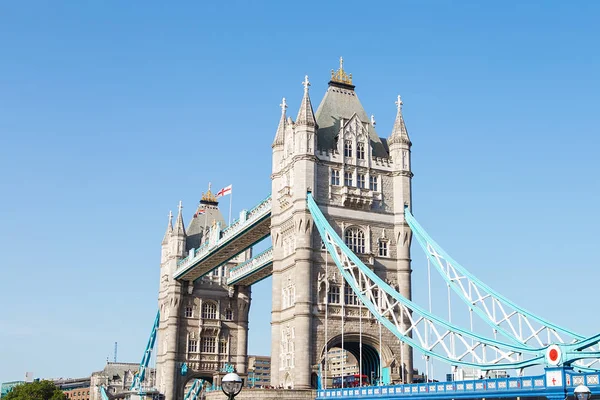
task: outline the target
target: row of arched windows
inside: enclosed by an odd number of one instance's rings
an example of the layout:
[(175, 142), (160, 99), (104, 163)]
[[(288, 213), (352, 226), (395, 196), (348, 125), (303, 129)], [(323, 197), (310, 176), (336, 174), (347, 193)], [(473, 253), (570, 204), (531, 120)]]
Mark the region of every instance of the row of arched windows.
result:
[[(202, 304), (201, 319), (217, 319), (217, 304), (210, 302), (205, 302)], [(194, 317), (194, 311), (192, 306), (186, 306), (184, 313), (185, 317), (190, 318)], [(225, 310), (225, 314), (224, 316), (225, 320), (233, 320), (233, 311), (229, 308)]]
[[(366, 251), (366, 244), (365, 235), (363, 230), (357, 227), (351, 227), (346, 230), (344, 234), (344, 242), (354, 253), (359, 254), (364, 254)], [(378, 248), (377, 254), (381, 257), (389, 257), (388, 248), (388, 240), (384, 238), (378, 241)]]

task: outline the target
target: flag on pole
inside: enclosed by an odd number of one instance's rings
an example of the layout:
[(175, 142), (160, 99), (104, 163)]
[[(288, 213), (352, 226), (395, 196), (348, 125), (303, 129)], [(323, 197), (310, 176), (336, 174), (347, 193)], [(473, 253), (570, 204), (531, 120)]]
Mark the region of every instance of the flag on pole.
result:
[(219, 198), (224, 196), (229, 195), (232, 193), (232, 185), (230, 185), (226, 187), (217, 192), (216, 197)]

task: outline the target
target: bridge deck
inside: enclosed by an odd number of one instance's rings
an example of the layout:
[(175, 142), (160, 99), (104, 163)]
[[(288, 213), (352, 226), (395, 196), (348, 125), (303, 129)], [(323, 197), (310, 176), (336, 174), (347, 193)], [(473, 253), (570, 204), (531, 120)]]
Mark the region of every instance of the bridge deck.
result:
[(271, 198), (270, 196), (249, 211), (243, 211), (239, 219), (210, 239), (197, 249), (192, 249), (187, 257), (180, 262), (174, 275), (175, 279), (193, 281), (201, 277), (234, 257), (258, 242), (270, 235)]
[(548, 368), (544, 375), (537, 376), (489, 379), (413, 384), (343, 388), (321, 390), (317, 391), (317, 400), (333, 398), (338, 399), (395, 399), (405, 397), (409, 398), (438, 399), (508, 398), (521, 397), (551, 397), (564, 398), (565, 392), (572, 394), (574, 388), (581, 384), (587, 385), (594, 395), (600, 392), (600, 372), (590, 373), (576, 373), (567, 369), (563, 372), (562, 368)]

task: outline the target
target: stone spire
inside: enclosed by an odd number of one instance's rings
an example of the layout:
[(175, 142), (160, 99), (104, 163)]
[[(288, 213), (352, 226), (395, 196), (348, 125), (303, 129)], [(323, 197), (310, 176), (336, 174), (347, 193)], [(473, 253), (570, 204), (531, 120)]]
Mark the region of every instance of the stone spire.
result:
[(397, 115), (394, 124), (392, 133), (388, 140), (388, 144), (403, 143), (411, 146), (412, 144), (410, 141), (403, 117), (402, 113), (402, 109), (403, 103), (399, 94), (396, 101), (397, 109)]
[(168, 243), (169, 239), (171, 236), (173, 232), (173, 225), (172, 223), (173, 215), (171, 210), (169, 213), (169, 220), (166, 232), (165, 233), (162, 243), (163, 245)]
[(175, 227), (174, 230), (174, 235), (181, 236), (186, 236), (182, 213), (183, 205), (182, 207), (182, 202), (180, 201), (178, 206), (178, 210), (179, 209)]
[(284, 97), (280, 105), (282, 112), (280, 121), (277, 129), (275, 138), (272, 147), (279, 146), (284, 144), (284, 137), (286, 125), (287, 124), (286, 117), (286, 113), (287, 105), (286, 100)]
[(309, 89), (310, 83), (307, 74), (303, 82), (304, 90), (304, 94), (298, 114), (296, 121), (296, 125), (316, 126), (316, 121), (310, 99), (309, 93)]

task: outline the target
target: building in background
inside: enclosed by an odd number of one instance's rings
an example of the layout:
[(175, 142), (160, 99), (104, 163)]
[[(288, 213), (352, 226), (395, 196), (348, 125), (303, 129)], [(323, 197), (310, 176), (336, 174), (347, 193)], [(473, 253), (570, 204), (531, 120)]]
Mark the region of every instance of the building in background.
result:
[[(129, 390), (135, 374), (139, 368), (139, 363), (122, 363), (108, 362), (102, 371), (92, 373), (90, 379), (90, 393), (89, 400), (101, 400), (100, 390), (100, 386), (104, 386), (107, 393), (111, 396)], [(148, 369), (146, 375), (143, 386), (146, 387), (155, 387), (155, 369)], [(75, 400), (84, 400), (77, 397), (69, 397)]]
[(1, 384), (0, 389), (0, 398), (4, 397), (5, 396), (16, 386), (20, 384), (25, 383), (24, 381), (12, 381), (10, 382), (5, 382)]
[[(360, 373), (359, 369), (358, 362), (353, 354), (340, 348), (333, 348), (328, 351), (329, 378), (358, 374)], [(370, 376), (371, 371), (363, 371), (364, 375)]]
[(248, 374), (247, 387), (264, 387), (270, 385), (271, 373), (271, 356), (265, 356), (250, 355), (248, 358)]
[(91, 393), (91, 389), (90, 384), (91, 380), (89, 376), (85, 378), (69, 379), (64, 379), (62, 378), (53, 380), (53, 383), (66, 395), (68, 399), (79, 400), (90, 400)]

